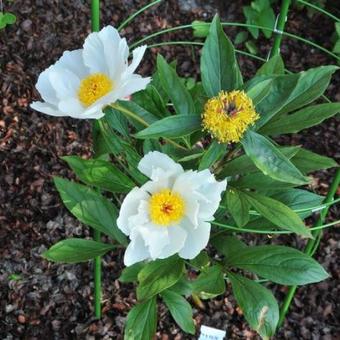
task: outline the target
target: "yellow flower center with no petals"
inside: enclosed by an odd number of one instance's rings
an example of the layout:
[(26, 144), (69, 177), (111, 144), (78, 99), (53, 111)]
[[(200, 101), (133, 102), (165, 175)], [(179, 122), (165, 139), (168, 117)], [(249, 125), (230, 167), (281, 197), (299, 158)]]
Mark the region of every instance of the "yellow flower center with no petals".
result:
[(78, 91), (78, 97), (81, 103), (86, 107), (91, 105), (99, 99), (109, 93), (113, 88), (113, 83), (109, 77), (102, 73), (94, 73), (81, 80), (81, 82)]
[(168, 189), (164, 189), (152, 195), (149, 201), (149, 211), (152, 222), (155, 224), (164, 226), (176, 222), (180, 221), (184, 215), (185, 209), (185, 204), (183, 198), (177, 193), (172, 192)]
[(239, 142), (247, 128), (255, 122), (259, 117), (255, 110), (253, 103), (250, 97), (248, 97), (246, 93), (242, 91), (235, 91), (229, 92), (221, 91), (217, 96), (210, 99), (206, 102), (202, 116), (202, 121), (203, 129), (208, 131), (212, 136), (222, 143)]

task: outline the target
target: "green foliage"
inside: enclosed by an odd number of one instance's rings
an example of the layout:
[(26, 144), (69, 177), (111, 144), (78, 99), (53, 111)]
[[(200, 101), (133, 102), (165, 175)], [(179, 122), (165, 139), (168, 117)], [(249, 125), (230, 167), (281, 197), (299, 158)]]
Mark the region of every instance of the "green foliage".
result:
[(226, 260), (228, 265), (255, 273), (261, 277), (280, 284), (287, 285), (301, 285), (318, 282), (325, 279), (329, 276), (322, 267), (313, 259), (309, 256), (295, 249), (289, 247), (272, 245), (265, 245), (236, 249)]
[(157, 313), (156, 296), (144, 302), (138, 304), (131, 309), (128, 315), (125, 327), (124, 340), (151, 340), (156, 332), (157, 322)]
[(217, 95), (222, 90), (228, 91), (239, 88), (243, 82), (236, 58), (234, 48), (232, 44), (225, 34), (221, 25), (219, 17), (216, 15), (214, 18), (210, 28), (209, 34), (203, 47), (201, 61), (201, 71), (202, 83), (206, 93), (210, 97)]
[(193, 314), (191, 305), (179, 294), (170, 290), (166, 290), (161, 293), (162, 298), (164, 302), (168, 308), (172, 316), (181, 329), (185, 332), (191, 334), (195, 334), (195, 326), (192, 318), (192, 314)]
[(278, 305), (272, 293), (262, 285), (235, 273), (228, 273), (228, 277), (232, 285), (233, 293), (245, 316), (245, 317), (252, 328), (258, 332), (264, 339), (269, 339), (275, 332), (279, 318), (279, 310)]
[(210, 267), (201, 272), (201, 273), (196, 280), (192, 282), (193, 291), (203, 299), (209, 299), (224, 293), (225, 289), (224, 275), (222, 269), (221, 265), (214, 265)]
[(13, 25), (16, 21), (16, 16), (13, 14), (9, 12), (0, 12), (0, 29), (2, 29), (6, 27), (8, 25)]
[(85, 262), (94, 258), (97, 256), (100, 256), (115, 248), (115, 245), (106, 244), (96, 241), (77, 238), (70, 238), (59, 242), (54, 245), (41, 255), (46, 259), (54, 262), (69, 263), (74, 263)]
[(183, 272), (184, 266), (184, 262), (176, 255), (169, 258), (162, 260), (158, 260), (151, 262), (146, 265), (142, 269), (138, 274), (138, 278), (139, 284), (137, 288), (137, 298), (142, 301), (150, 298), (156, 295), (174, 285), (180, 279)]
[(63, 158), (68, 164), (79, 178), (79, 179), (85, 183), (96, 187), (102, 190), (106, 190), (112, 192), (126, 193), (130, 191), (135, 185), (133, 181), (118, 169), (111, 163), (103, 160), (94, 159), (86, 160), (76, 156), (67, 156)]
[(125, 236), (117, 227), (116, 222), (118, 216), (118, 212), (114, 205), (107, 199), (99, 193), (86, 186), (79, 184), (58, 177), (54, 177), (54, 182), (57, 188), (63, 202), (70, 212), (81, 222), (109, 236), (122, 244), (127, 244)]

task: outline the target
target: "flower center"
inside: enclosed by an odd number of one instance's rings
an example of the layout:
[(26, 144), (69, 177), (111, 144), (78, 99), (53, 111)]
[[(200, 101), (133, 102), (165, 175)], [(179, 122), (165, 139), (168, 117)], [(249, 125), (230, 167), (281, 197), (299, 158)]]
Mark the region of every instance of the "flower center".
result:
[(242, 91), (234, 91), (228, 92), (222, 91), (215, 97), (209, 99), (205, 105), (203, 114), (202, 115), (202, 121), (203, 129), (208, 131), (214, 138), (223, 143), (238, 142), (242, 137), (247, 128), (255, 122), (259, 117), (255, 110), (252, 100)]
[(171, 223), (180, 221), (184, 215), (185, 209), (185, 204), (183, 198), (178, 194), (173, 192), (168, 189), (164, 189), (152, 195), (149, 201), (149, 211), (152, 222), (156, 224), (165, 226), (171, 224)]
[(91, 105), (100, 98), (104, 96), (108, 93), (113, 89), (113, 83), (109, 77), (102, 73), (94, 73), (81, 80), (81, 82), (78, 91), (78, 97), (81, 103), (86, 107)]

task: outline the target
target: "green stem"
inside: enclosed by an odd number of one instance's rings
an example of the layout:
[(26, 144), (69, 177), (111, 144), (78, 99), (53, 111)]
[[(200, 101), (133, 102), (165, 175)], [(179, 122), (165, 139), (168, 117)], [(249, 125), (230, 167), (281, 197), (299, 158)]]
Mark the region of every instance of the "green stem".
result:
[[(95, 317), (100, 320), (101, 316), (101, 300), (102, 296), (101, 279), (102, 274), (101, 271), (101, 257), (97, 256), (94, 260), (94, 303)], [(100, 29), (100, 0), (91, 0), (91, 28), (93, 32), (98, 32)], [(101, 234), (98, 230), (94, 230), (93, 240), (100, 242)], [(92, 129), (95, 132), (97, 121), (94, 121)]]
[[(321, 212), (319, 218), (315, 224), (315, 228), (310, 228), (316, 230), (313, 234), (314, 238), (309, 240), (304, 250), (305, 253), (311, 256), (315, 253), (320, 242), (322, 234), (322, 229), (319, 227), (323, 224), (329, 210), (329, 206), (326, 206)], [(289, 289), (281, 307), (280, 314), (279, 322), (277, 323), (279, 328), (283, 323), (292, 301), (296, 292), (297, 286), (291, 286)], [(340, 183), (340, 170), (338, 169), (332, 183), (324, 202), (328, 203), (332, 201), (335, 195)]]
[(277, 22), (276, 28), (274, 32), (274, 40), (272, 48), (270, 53), (270, 57), (280, 54), (280, 47), (282, 39), (282, 37), (286, 22), (289, 8), (291, 1), (289, 0), (283, 0), (280, 9), (280, 13)]

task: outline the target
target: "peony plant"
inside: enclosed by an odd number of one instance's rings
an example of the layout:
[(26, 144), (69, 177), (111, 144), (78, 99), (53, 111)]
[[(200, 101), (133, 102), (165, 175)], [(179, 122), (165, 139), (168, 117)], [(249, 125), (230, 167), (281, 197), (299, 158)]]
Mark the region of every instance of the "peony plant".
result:
[[(279, 318), (278, 302), (267, 286), (268, 281), (282, 285), (305, 285), (326, 279), (329, 275), (311, 256), (291, 247), (275, 244), (279, 234), (293, 234), (304, 239), (312, 239), (314, 230), (306, 225), (303, 220), (322, 207), (323, 197), (307, 190), (311, 179), (308, 174), (313, 171), (337, 166), (336, 161), (296, 146), (282, 146), (272, 138), (281, 134), (295, 133), (318, 124), (340, 111), (340, 103), (316, 103), (327, 87), (337, 66), (322, 66), (298, 73), (286, 74), (281, 56), (275, 56), (263, 64), (252, 79), (244, 82), (236, 58), (234, 48), (222, 28), (219, 18), (215, 16), (204, 44), (200, 63), (201, 77), (196, 80), (179, 77), (173, 63), (168, 63), (161, 55), (157, 55), (157, 66), (152, 78), (144, 78), (134, 73), (144, 54), (146, 46), (134, 49), (132, 63), (128, 63), (129, 47), (113, 27), (107, 27), (98, 33), (92, 33), (85, 41), (83, 49), (64, 53), (60, 60), (40, 75), (37, 87), (44, 101), (31, 104), (34, 109), (50, 115), (96, 120), (97, 129), (94, 138), (95, 157), (91, 159), (69, 156), (63, 157), (82, 183), (55, 177), (54, 182), (66, 207), (81, 222), (106, 235), (100, 242), (88, 239), (73, 238), (60, 241), (43, 254), (46, 259), (57, 262), (76, 263), (90, 260), (114, 249), (124, 249), (124, 267), (119, 281), (136, 283), (136, 303), (126, 318), (125, 339), (152, 339), (157, 327), (157, 302), (163, 302), (182, 331), (192, 334), (196, 332), (191, 302), (200, 305), (203, 301), (223, 294), (231, 289), (250, 326), (266, 340), (275, 334)], [(245, 243), (239, 235), (245, 233), (272, 235), (252, 245)]]

